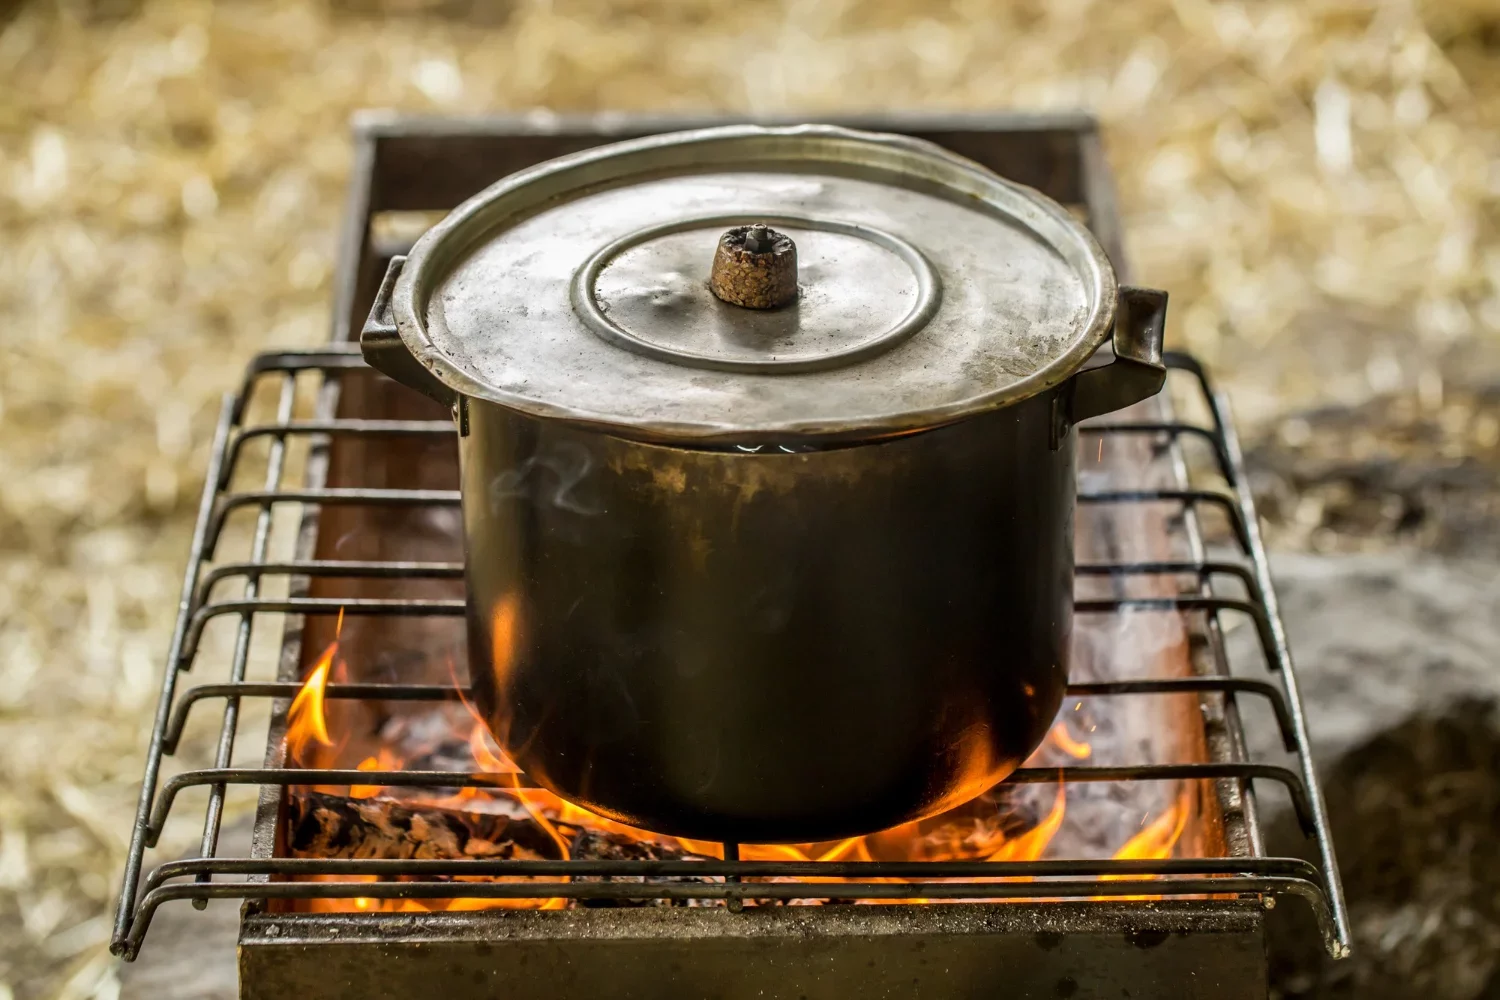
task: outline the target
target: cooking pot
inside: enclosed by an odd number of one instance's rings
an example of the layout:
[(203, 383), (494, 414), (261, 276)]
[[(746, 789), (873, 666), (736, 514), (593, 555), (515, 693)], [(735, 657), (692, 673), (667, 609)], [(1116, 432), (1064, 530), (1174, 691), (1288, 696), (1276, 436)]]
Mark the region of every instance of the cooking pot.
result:
[(861, 834), (940, 812), (1002, 781), (1042, 740), (1065, 692), (1072, 617), (1075, 421), (1136, 402), (1160, 390), (1165, 293), (1118, 287), (1110, 263), (1089, 231), (1053, 201), (926, 142), (828, 127), (735, 126), (655, 136), (571, 154), (508, 177), (459, 207), (389, 268), (361, 343), (371, 365), (453, 409), (462, 471), (471, 678), (477, 704), (497, 739), (535, 782), (590, 810), (637, 827), (698, 839), (806, 843)]

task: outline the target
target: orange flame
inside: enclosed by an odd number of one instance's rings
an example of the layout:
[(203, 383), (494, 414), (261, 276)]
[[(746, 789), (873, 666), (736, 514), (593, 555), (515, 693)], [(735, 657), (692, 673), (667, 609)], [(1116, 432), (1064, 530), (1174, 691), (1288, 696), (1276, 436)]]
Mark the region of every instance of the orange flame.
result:
[(1057, 722), (1049, 733), (1049, 741), (1060, 750), (1077, 760), (1086, 760), (1092, 755), (1092, 747), (1090, 743), (1074, 739), (1065, 722)]
[[(385, 747), (381, 747), (377, 756), (367, 757), (357, 765), (357, 770), (366, 771), (399, 770), (402, 762), (396, 755)], [(351, 785), (349, 791), (349, 796), (356, 799), (371, 798), (378, 794), (383, 786), (371, 785)]]
[(1158, 860), (1170, 858), (1185, 829), (1195, 798), (1189, 786), (1185, 786), (1177, 801), (1138, 833), (1132, 836), (1113, 856), (1117, 860), (1131, 859)]
[[(490, 748), (491, 737), (479, 712), (462, 693), (460, 687), (460, 701), (473, 721), (468, 740), (469, 748), (478, 768), (483, 772), (506, 776), (508, 782), (503, 785), (504, 791), (521, 804), (531, 818), (556, 845), (560, 860), (571, 859), (571, 844), (542, 810), (536, 797), (547, 794), (520, 787), (519, 770), (496, 743), (495, 751)], [(509, 672), (514, 663), (519, 602), (515, 595), (505, 595), (497, 605), (492, 619), (493, 637), (493, 664), (498, 678)], [(540, 909), (561, 909), (567, 906), (566, 899), (555, 897), (540, 901)], [(483, 908), (490, 900), (454, 901), (473, 905), (449, 908)], [(518, 902), (536, 907), (536, 901), (506, 901), (513, 906)], [(463, 791), (471, 796), (478, 793), (478, 789), (468, 788)], [(456, 685), (456, 671), (450, 661), (449, 668)]]
[[(1115, 860), (1163, 860), (1172, 857), (1185, 830), (1189, 818), (1196, 809), (1197, 789), (1195, 782), (1184, 783), (1175, 803), (1130, 838), (1112, 855)], [(1123, 901), (1160, 899), (1160, 896), (1119, 896), (1110, 898)], [(1106, 876), (1101, 877), (1109, 881), (1131, 878), (1156, 878), (1156, 876)]]
[(504, 775), (508, 782), (505, 788), (526, 810), (532, 819), (556, 844), (561, 860), (568, 860), (571, 856), (571, 845), (559, 832), (555, 824), (546, 816), (532, 796), (549, 794), (519, 786), (518, 769), (502, 755), (491, 751), (488, 746), (489, 738), (482, 722), (476, 719), (468, 742), (481, 771)]
[(1010, 861), (1033, 860), (1039, 859), (1062, 825), (1066, 810), (1066, 786), (1059, 782), (1053, 806), (1047, 816), (1035, 827), (1023, 834), (1002, 844), (998, 849), (985, 858), (991, 861)]
[(306, 757), (313, 743), (328, 747), (334, 746), (327, 729), (324, 702), (327, 681), (338, 651), (343, 619), (343, 608), (339, 612), (334, 640), (319, 657), (288, 710), (286, 744), (288, 758), (299, 764), (307, 763)]
[[(1059, 782), (1048, 812), (1022, 833), (993, 806), (950, 813), (935, 819), (909, 823), (875, 834), (813, 844), (781, 845), (741, 845), (740, 858), (752, 861), (988, 860), (998, 863), (1042, 858), (1065, 824), (1068, 788)], [(592, 813), (545, 790), (522, 787), (520, 770), (505, 750), (503, 731), (498, 742), (460, 685), (455, 664), (448, 664), (469, 720), (467, 743), (477, 773), (494, 777), (494, 784), (467, 788), (433, 805), (443, 808), (472, 809), (477, 801), (502, 797), (517, 803), (555, 846), (558, 858), (570, 859), (574, 835), (581, 830), (596, 831), (704, 857), (721, 857), (722, 845), (642, 831)], [(335, 747), (324, 713), (324, 692), (338, 657), (338, 630), (334, 640), (315, 663), (289, 710), (288, 753), (298, 764), (309, 766), (303, 757), (315, 747)], [(1172, 856), (1196, 809), (1196, 783), (1187, 783), (1177, 801), (1126, 841), (1113, 855), (1118, 859), (1164, 859)], [(312, 901), (298, 905), (317, 910), (377, 910), (394, 912), (504, 908), (559, 909), (568, 906), (566, 899), (507, 899), (402, 900), (363, 898)], [(498, 602), (491, 613), (493, 669), (502, 677), (515, 667), (521, 628), (520, 600), (509, 595)], [(1071, 760), (1086, 760), (1093, 754), (1091, 743), (1076, 738), (1065, 722), (1059, 722), (1048, 732), (1048, 745)], [(355, 766), (362, 771), (400, 770), (406, 763), (394, 748), (383, 746)], [(347, 788), (350, 798), (365, 799), (382, 794), (384, 786), (355, 784)], [(324, 756), (339, 757), (343, 744)], [(376, 881), (371, 875), (345, 881)], [(832, 877), (804, 881), (843, 881)], [(504, 881), (531, 881), (520, 876)], [(996, 879), (1017, 878), (997, 873)]]

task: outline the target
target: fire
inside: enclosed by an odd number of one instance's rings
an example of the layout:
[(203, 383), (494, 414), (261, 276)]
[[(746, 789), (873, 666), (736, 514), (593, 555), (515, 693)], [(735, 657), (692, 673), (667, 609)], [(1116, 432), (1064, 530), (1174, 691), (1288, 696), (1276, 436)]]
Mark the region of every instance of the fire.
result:
[(1170, 858), (1185, 829), (1189, 817), (1193, 809), (1195, 796), (1191, 793), (1191, 785), (1186, 785), (1175, 803), (1131, 838), (1113, 855), (1114, 859), (1128, 859), (1159, 860)]
[[(1068, 787), (1060, 781), (1045, 812), (1017, 830), (1017, 814), (985, 799), (933, 819), (909, 823), (874, 834), (824, 843), (792, 845), (741, 845), (740, 858), (750, 861), (921, 861), (976, 860), (1012, 862), (1042, 859), (1062, 828), (1068, 811)], [(391, 795), (413, 805), (463, 812), (484, 812), (486, 804), (505, 799), (517, 805), (553, 846), (545, 856), (570, 859), (577, 835), (590, 831), (700, 857), (721, 857), (722, 845), (650, 833), (598, 816), (545, 790), (521, 787), (520, 770), (493, 737), (476, 709), (460, 694), (467, 730), (458, 746), (466, 745), (476, 773), (494, 776), (494, 784), (462, 789), (452, 795), (427, 798), (369, 783), (317, 790), (361, 801)], [(331, 734), (323, 708), (328, 679), (341, 664), (338, 658), (342, 613), (334, 640), (310, 669), (288, 712), (287, 758), (299, 766), (351, 766), (337, 761), (353, 733)], [(1197, 810), (1196, 783), (1187, 783), (1174, 804), (1148, 821), (1112, 855), (1118, 859), (1162, 859), (1171, 857)], [(391, 912), (501, 908), (558, 909), (568, 906), (566, 899), (454, 900), (357, 899), (311, 900), (299, 905), (316, 910), (375, 910)], [(513, 664), (520, 622), (519, 604), (502, 600), (491, 614), (495, 670), (509, 670)], [(1094, 753), (1090, 743), (1076, 738), (1064, 721), (1051, 728), (1041, 754), (1043, 760), (1085, 761)], [(394, 747), (383, 743), (352, 766), (361, 771), (390, 771), (413, 765)], [(344, 881), (377, 881), (371, 875)], [(463, 689), (450, 662), (456, 688)]]
[[(1112, 857), (1117, 860), (1162, 860), (1172, 857), (1190, 818), (1197, 810), (1197, 785), (1193, 782), (1185, 782), (1174, 803), (1148, 824), (1143, 823), (1143, 828), (1129, 839)], [(1119, 896), (1110, 898), (1118, 900), (1152, 900), (1158, 896)], [(1103, 876), (1104, 880), (1118, 880), (1129, 877), (1138, 878), (1142, 876)]]
[[(400, 758), (383, 746), (376, 756), (367, 757), (357, 765), (357, 769), (363, 771), (375, 771), (396, 770), (400, 768), (401, 762)], [(373, 797), (378, 794), (383, 786), (371, 785), (351, 785), (349, 791), (349, 797), (357, 799)]]
[(1059, 783), (1052, 808), (1039, 824), (1027, 832), (1013, 839), (1005, 841), (994, 852), (987, 855), (984, 860), (997, 861), (1013, 861), (1034, 860), (1039, 859), (1062, 825), (1065, 816), (1066, 798), (1066, 785)]
[(287, 758), (300, 765), (309, 766), (313, 744), (329, 747), (334, 746), (327, 729), (324, 701), (325, 689), (338, 652), (343, 620), (343, 608), (339, 613), (334, 640), (321, 654), (289, 708), (287, 716), (288, 725), (286, 738)]
[(1092, 752), (1091, 744), (1075, 739), (1064, 722), (1059, 722), (1050, 730), (1048, 739), (1051, 744), (1077, 760), (1086, 760), (1091, 756)]
[[(520, 787), (517, 769), (503, 754), (489, 749), (489, 736), (481, 721), (476, 718), (469, 739), (469, 747), (482, 771), (507, 775), (509, 787), (504, 789), (523, 806), (532, 819), (553, 840), (563, 861), (571, 857), (571, 845), (559, 832), (555, 824), (550, 820), (536, 798), (541, 795), (556, 799), (548, 793)], [(463, 704), (473, 712), (472, 706), (465, 700)], [(469, 792), (478, 792), (474, 789), (465, 789)]]

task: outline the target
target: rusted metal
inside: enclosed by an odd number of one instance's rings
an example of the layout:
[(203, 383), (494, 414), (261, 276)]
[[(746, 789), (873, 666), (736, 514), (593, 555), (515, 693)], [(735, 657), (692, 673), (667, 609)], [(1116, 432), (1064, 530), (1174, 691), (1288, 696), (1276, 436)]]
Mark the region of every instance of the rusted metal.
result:
[(1008, 997), (1053, 1000), (1060, 997), (1168, 997), (1186, 1000), (1264, 1000), (1268, 992), (1262, 908), (1253, 901), (1219, 900), (1142, 905), (1061, 901), (981, 906), (748, 908), (742, 913), (697, 909), (594, 909), (568, 912), (407, 915), (308, 915), (293, 922), (271, 914), (250, 914), (244, 921), (240, 954), (241, 996), (249, 1000), (332, 1000), (351, 996), (396, 1000), (417, 996), (544, 996), (552, 1000), (723, 998), (800, 997), (809, 1000), (846, 1000), (851, 997)]

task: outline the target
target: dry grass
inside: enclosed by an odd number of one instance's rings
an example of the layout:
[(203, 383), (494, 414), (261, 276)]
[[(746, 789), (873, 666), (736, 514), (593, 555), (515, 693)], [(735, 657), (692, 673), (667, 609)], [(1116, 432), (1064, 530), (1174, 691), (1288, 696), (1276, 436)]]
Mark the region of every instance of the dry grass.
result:
[(334, 234), (348, 158), (345, 120), (359, 106), (455, 111), (544, 107), (818, 112), (894, 108), (1091, 107), (1105, 118), (1139, 276), (1174, 293), (1174, 337), (1229, 372), (1242, 415), (1258, 426), (1314, 399), (1354, 403), (1405, 391), (1447, 419), (1444, 385), (1495, 373), (1500, 352), (1500, 251), (1495, 240), (1500, 179), (1500, 6), (1469, 0), (1422, 9), (1405, 0), (1322, 2), (856, 0), (509, 0), (295, 0), (224, 3), (83, 1), (0, 8), (0, 635), (0, 998), (113, 994), (104, 915), (113, 894), (215, 403), (256, 348), (324, 338)]

